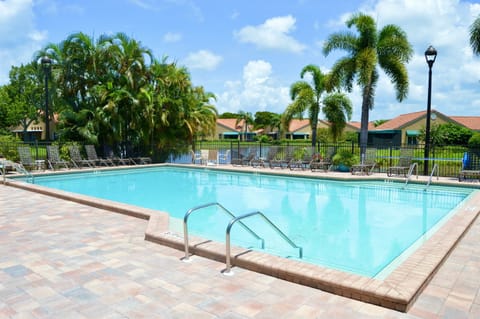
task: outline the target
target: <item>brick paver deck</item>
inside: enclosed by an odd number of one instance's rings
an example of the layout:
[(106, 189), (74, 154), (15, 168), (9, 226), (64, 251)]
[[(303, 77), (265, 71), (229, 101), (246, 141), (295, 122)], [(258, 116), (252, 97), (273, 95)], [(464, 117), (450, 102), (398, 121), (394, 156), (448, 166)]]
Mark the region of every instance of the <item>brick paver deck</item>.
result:
[(480, 219), (476, 220), (409, 311), (402, 313), (335, 295), (236, 267), (234, 277), (220, 274), (225, 264), (195, 256), (190, 263), (181, 262), (183, 252), (143, 240), (148, 221), (11, 187), (0, 185), (0, 318), (480, 318)]

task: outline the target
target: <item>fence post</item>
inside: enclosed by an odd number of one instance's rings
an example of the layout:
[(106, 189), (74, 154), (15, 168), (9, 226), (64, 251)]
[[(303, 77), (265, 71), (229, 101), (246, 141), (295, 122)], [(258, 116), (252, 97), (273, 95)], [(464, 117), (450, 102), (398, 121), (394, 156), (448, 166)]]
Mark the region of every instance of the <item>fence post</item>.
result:
[(38, 153), (38, 142), (35, 138), (35, 159), (38, 160), (39, 160)]

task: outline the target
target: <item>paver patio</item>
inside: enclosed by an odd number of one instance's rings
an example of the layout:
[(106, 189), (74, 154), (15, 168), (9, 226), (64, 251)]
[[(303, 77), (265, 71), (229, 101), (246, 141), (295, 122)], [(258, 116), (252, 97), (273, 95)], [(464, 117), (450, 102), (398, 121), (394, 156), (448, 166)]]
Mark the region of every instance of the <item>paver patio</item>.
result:
[(183, 252), (149, 242), (144, 240), (147, 221), (11, 187), (0, 185), (0, 318), (383, 318), (480, 318), (480, 219), (476, 220), (407, 314), (331, 294), (236, 267), (234, 277), (220, 274), (225, 264), (194, 256), (191, 263), (182, 262)]

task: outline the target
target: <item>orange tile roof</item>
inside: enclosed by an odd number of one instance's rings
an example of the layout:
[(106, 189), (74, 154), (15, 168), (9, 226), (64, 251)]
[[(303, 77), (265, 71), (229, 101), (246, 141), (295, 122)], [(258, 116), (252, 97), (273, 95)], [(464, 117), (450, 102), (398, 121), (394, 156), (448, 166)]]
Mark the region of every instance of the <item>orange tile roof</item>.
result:
[[(400, 129), (405, 126), (414, 121), (426, 116), (426, 110), (410, 113), (400, 115), (390, 120), (373, 129), (375, 130), (387, 130)], [(480, 116), (448, 116), (436, 110), (432, 110), (431, 112), (443, 117), (451, 120), (472, 130), (476, 130), (480, 131)]]
[(427, 111), (421, 111), (417, 112), (410, 113), (404, 114), (402, 114), (374, 128), (374, 130), (386, 130), (399, 129), (404, 126), (413, 121), (423, 116), (425, 116), (426, 112)]
[(230, 119), (217, 119), (217, 124), (225, 127), (233, 131), (237, 131), (239, 132), (243, 130), (243, 126), (244, 120), (240, 120), (237, 124), (237, 119), (233, 118), (228, 118)]
[(480, 116), (450, 116), (450, 118), (462, 125), (472, 130), (479, 131), (480, 131)]
[[(347, 125), (348, 125), (355, 128), (359, 130), (361, 129), (361, 122), (357, 121), (352, 121), (347, 123)], [(368, 125), (368, 130), (372, 130), (375, 129), (374, 122), (369, 122)]]
[(290, 123), (288, 131), (290, 132), (294, 132), (299, 130), (305, 127), (310, 125), (310, 123), (308, 119), (292, 119)]

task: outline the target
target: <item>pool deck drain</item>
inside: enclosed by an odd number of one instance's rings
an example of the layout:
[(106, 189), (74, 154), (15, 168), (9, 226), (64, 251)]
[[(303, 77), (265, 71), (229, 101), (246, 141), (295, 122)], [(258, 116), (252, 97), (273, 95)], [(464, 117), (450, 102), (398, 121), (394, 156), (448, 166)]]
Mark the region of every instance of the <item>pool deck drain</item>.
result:
[[(476, 219), (480, 205), (479, 195), (475, 195), (465, 204), (430, 238), (405, 261), (383, 280), (373, 279), (269, 255), (237, 248), (232, 254), (232, 261), (234, 266), (251, 270), (336, 294), (393, 309), (400, 311), (408, 311), (423, 289), (434, 275), (436, 271), (468, 228)], [(168, 228), (168, 214), (136, 207), (60, 191), (56, 191), (39, 186), (13, 181), (10, 185), (93, 206), (148, 220), (148, 226), (145, 234), (145, 238), (183, 251), (183, 238), (177, 234), (172, 234)], [(191, 245), (190, 250), (192, 254), (207, 257), (221, 262), (225, 262), (225, 248), (223, 244), (205, 241), (198, 238), (190, 238)], [(311, 175), (325, 177), (322, 173)], [(378, 174), (372, 175), (378, 179)], [(333, 177), (333, 173), (326, 173)], [(459, 186), (458, 182), (453, 184)]]

